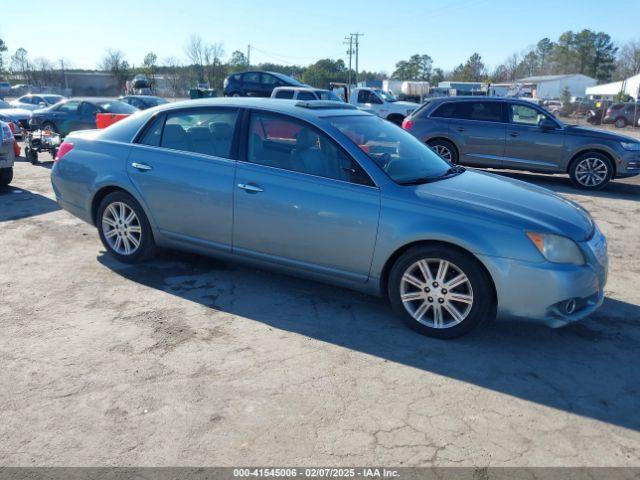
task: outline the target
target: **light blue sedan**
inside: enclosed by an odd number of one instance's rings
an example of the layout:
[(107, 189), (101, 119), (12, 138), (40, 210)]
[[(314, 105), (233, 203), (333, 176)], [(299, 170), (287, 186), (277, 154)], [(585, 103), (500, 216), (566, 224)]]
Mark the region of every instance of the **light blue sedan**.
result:
[(441, 338), (457, 337), (495, 316), (542, 322), (551, 326), (561, 326), (587, 316), (602, 304), (607, 272), (607, 243), (588, 213), (578, 205), (544, 189), (510, 179), (451, 165), (398, 126), (345, 104), (230, 98), (170, 104), (139, 112), (105, 130), (72, 133), (61, 146), (52, 173), (52, 184), (60, 206), (95, 226), (107, 251), (122, 262), (132, 263), (149, 258), (157, 247), (175, 248), (230, 259), (388, 297), (395, 311), (417, 332)]

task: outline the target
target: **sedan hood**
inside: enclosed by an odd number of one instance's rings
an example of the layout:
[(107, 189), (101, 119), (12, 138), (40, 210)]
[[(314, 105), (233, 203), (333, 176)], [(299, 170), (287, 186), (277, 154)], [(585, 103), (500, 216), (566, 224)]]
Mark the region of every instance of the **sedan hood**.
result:
[(566, 134), (579, 136), (582, 137), (591, 137), (600, 140), (606, 140), (624, 142), (632, 142), (637, 143), (639, 139), (628, 136), (603, 130), (573, 125), (566, 125), (565, 130)]
[(422, 185), (416, 187), (416, 194), (426, 200), (434, 196), (449, 202), (455, 203), (457, 208), (478, 212), (486, 211), (489, 215), (493, 212), (499, 218), (516, 220), (526, 229), (533, 229), (540, 232), (562, 235), (577, 241), (585, 241), (591, 237), (594, 227), (591, 217), (582, 207), (546, 189), (505, 177), (478, 171), (467, 171), (452, 178)]

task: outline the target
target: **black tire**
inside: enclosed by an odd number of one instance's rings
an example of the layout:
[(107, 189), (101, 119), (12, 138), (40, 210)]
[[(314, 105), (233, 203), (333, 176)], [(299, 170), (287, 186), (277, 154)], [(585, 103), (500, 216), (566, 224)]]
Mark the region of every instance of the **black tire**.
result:
[(13, 178), (13, 167), (9, 167), (11, 168), (6, 168), (0, 169), (0, 187), (6, 187), (12, 182)]
[(26, 149), (25, 147), (25, 156), (28, 161), (32, 164), (34, 165), (38, 164), (38, 155), (37, 151), (27, 147)]
[[(591, 153), (587, 152), (580, 155), (572, 161), (569, 171), (569, 175), (572, 182), (577, 188), (588, 190), (599, 190), (605, 187), (610, 182), (613, 177), (613, 165), (610, 159), (605, 155), (595, 152)], [(606, 172), (602, 181), (592, 184), (588, 181), (585, 181), (585, 177), (583, 176), (584, 170), (582, 170), (581, 165), (589, 164), (590, 158), (599, 161), (597, 162), (591, 162), (592, 165), (599, 162), (606, 167)]]
[[(427, 145), (433, 149), (434, 151), (444, 159), (454, 164), (458, 164), (459, 159), (458, 155), (458, 151), (453, 143), (447, 140), (443, 139), (436, 139), (428, 142), (427, 141)], [(447, 158), (447, 155), (443, 152), (449, 152), (451, 158)]]
[(619, 117), (615, 120), (614, 125), (617, 128), (624, 128), (627, 126), (627, 122), (626, 118), (622, 117)]
[(48, 121), (45, 121), (42, 126), (43, 131), (44, 130), (48, 128), (53, 132), (58, 133), (56, 125), (52, 122)]
[(387, 120), (394, 124), (401, 127), (405, 117), (401, 115), (395, 114), (393, 114), (389, 116), (388, 115)]
[[(496, 312), (494, 295), (491, 280), (479, 261), (469, 254), (445, 245), (425, 245), (414, 247), (402, 254), (392, 267), (389, 277), (388, 294), (392, 307), (410, 328), (424, 335), (442, 339), (450, 339), (462, 336), (495, 317)], [(437, 278), (437, 274), (432, 268), (438, 265), (438, 260), (449, 262), (447, 273), (444, 278), (450, 281), (462, 272), (467, 278), (467, 283), (461, 286), (455, 286), (448, 292), (443, 288), (446, 284), (433, 283), (424, 289), (425, 298), (416, 300), (419, 304), (428, 302), (429, 306), (421, 319), (433, 314), (440, 299), (451, 305), (450, 300), (456, 301), (446, 295), (465, 293), (453, 289), (466, 288), (466, 294), (471, 294), (472, 304), (461, 321), (456, 323), (448, 307), (442, 306), (441, 311), (443, 312), (442, 327), (438, 328), (421, 323), (413, 317), (405, 307), (401, 295), (403, 277), (419, 260), (430, 259), (431, 273)], [(460, 314), (460, 303), (455, 303), (455, 310)], [(422, 290), (418, 289), (414, 292), (422, 294)], [(440, 296), (437, 300), (429, 295)], [(417, 307), (415, 314), (421, 308)]]
[[(124, 263), (136, 263), (141, 262), (150, 258), (154, 255), (156, 248), (151, 228), (146, 215), (144, 211), (137, 201), (129, 194), (121, 191), (108, 194), (101, 202), (96, 215), (96, 224), (100, 239), (109, 253), (118, 260)], [(103, 223), (104, 214), (108, 207), (115, 203), (120, 203), (124, 204), (136, 214), (140, 228), (139, 245), (136, 250), (129, 254), (122, 254), (115, 250), (106, 238)]]

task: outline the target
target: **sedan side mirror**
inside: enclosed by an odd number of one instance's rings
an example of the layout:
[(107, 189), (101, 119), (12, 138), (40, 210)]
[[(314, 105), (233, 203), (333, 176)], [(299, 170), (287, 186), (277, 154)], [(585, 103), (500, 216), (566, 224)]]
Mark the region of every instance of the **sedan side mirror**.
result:
[(543, 130), (555, 130), (557, 129), (557, 125), (552, 121), (548, 119), (544, 119), (539, 122), (539, 127)]
[(40, 102), (39, 105), (42, 108), (44, 108), (48, 105), (44, 102)]

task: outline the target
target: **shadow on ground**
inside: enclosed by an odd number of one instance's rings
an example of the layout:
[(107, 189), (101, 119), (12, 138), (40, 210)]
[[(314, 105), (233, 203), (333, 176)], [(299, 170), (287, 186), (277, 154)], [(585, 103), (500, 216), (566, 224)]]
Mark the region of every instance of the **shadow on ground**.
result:
[[(53, 159), (51, 159), (50, 155), (46, 154), (40, 154), (39, 157), (38, 162), (34, 164), (33, 163), (34, 167), (42, 167), (51, 170), (54, 163)], [(20, 156), (15, 159), (16, 163), (31, 163), (24, 156)]]
[(535, 403), (640, 431), (640, 328), (640, 307), (611, 299), (594, 315), (581, 323), (557, 330), (533, 324), (494, 322), (483, 330), (454, 341), (440, 341), (421, 336), (407, 329), (383, 300), (317, 283), (231, 265), (195, 255), (167, 252), (152, 262), (136, 266), (122, 265), (106, 254), (97, 259), (116, 273), (132, 281), (211, 308), (342, 347), (516, 397)]
[(0, 222), (23, 219), (56, 211), (60, 209), (59, 205), (48, 197), (20, 188), (9, 186), (10, 187), (0, 188)]

